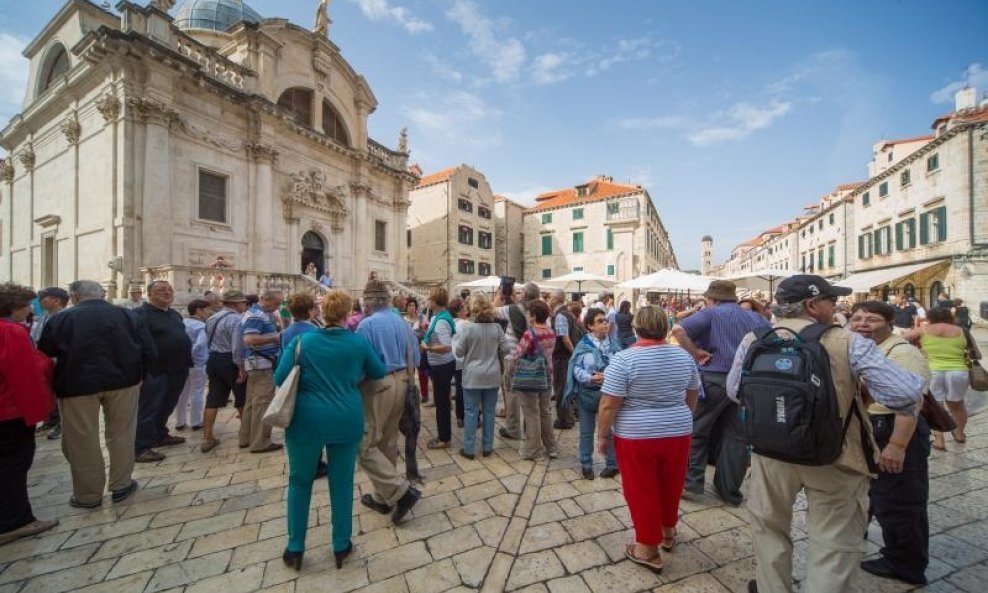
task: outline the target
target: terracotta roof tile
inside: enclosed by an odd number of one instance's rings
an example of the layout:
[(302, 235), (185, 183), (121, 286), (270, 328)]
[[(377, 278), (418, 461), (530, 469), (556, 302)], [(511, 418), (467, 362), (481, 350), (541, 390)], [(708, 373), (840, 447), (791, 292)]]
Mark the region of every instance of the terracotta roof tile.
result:
[(576, 188), (567, 188), (546, 192), (536, 197), (536, 204), (526, 212), (535, 212), (582, 203), (595, 202), (618, 196), (644, 191), (639, 185), (622, 184), (600, 179), (592, 179), (581, 185), (587, 185), (587, 192), (585, 196), (578, 197)]
[(837, 187), (837, 191), (852, 191), (865, 184), (866, 182), (861, 181), (859, 182), (854, 182), (850, 183), (842, 184)]
[(451, 167), (429, 175), (423, 176), (420, 179), (417, 187), (422, 187), (446, 181), (451, 177), (458, 167)]
[(883, 143), (883, 147), (886, 146), (907, 143), (922, 141), (928, 141), (933, 139), (933, 135), (924, 135), (922, 136), (917, 136), (913, 137), (894, 140), (888, 140)]

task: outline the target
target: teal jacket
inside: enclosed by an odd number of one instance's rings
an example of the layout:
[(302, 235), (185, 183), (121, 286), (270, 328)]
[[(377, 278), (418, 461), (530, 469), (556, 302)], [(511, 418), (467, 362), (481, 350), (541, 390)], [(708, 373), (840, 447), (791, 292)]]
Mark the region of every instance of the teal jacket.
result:
[(589, 382), (590, 376), (605, 369), (611, 357), (621, 350), (614, 340), (608, 338), (605, 344), (607, 350), (603, 353), (593, 343), (589, 334), (585, 334), (574, 349), (568, 365), (566, 386), (563, 392), (563, 399), (564, 405), (568, 405), (571, 400), (577, 397), (580, 405), (591, 410), (596, 410), (599, 402), (601, 392), (598, 387), (592, 387)]

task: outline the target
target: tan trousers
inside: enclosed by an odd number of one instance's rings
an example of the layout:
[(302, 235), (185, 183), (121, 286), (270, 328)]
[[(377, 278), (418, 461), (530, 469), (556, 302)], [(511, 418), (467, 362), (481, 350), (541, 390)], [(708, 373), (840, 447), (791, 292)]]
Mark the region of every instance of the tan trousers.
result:
[(512, 376), (515, 368), (515, 359), (504, 359), (502, 379), (502, 391), (504, 399), (505, 413), (504, 429), (513, 436), (518, 437), (521, 431), (521, 407), (518, 393), (510, 390)]
[(104, 436), (110, 460), (109, 477), (109, 490), (118, 490), (127, 487), (131, 482), (135, 456), (135, 441), (140, 384), (129, 387), (83, 396), (58, 399), (62, 430), (61, 444), (63, 453), (69, 463), (73, 484), (73, 493), (78, 501), (85, 504), (97, 502), (102, 499), (106, 482), (106, 471), (100, 443), (99, 424), (99, 413), (102, 406), (104, 421)]
[(867, 526), (869, 476), (833, 466), (804, 466), (786, 463), (754, 454), (752, 458), (748, 505), (756, 563), (756, 579), (760, 593), (790, 593), (792, 589), (792, 545), (790, 534), (793, 506), (800, 489), (804, 490), (807, 498), (807, 527), (809, 534), (809, 548), (807, 560), (807, 575), (803, 589), (804, 593), (845, 593), (853, 589), (865, 548), (863, 535)]
[(374, 491), (372, 495), (376, 502), (382, 502), (392, 507), (406, 492), (409, 485), (407, 481), (397, 470), (399, 425), (404, 408), (404, 399), (408, 384), (408, 374), (402, 370), (385, 376), (382, 380), (368, 380), (361, 383), (361, 388), (365, 418), (365, 431), (358, 463), (373, 485)]
[(519, 454), (526, 459), (536, 459), (544, 453), (548, 455), (558, 455), (558, 448), (553, 427), (551, 393), (547, 391), (538, 393), (516, 393), (524, 420), (524, 440)]
[(269, 369), (248, 371), (247, 386), (247, 399), (242, 414), (239, 435), (239, 446), (248, 447), (251, 452), (259, 452), (271, 445), (271, 436), (272, 428), (262, 423), (262, 418), (274, 396), (275, 388), (273, 377), (273, 370)]

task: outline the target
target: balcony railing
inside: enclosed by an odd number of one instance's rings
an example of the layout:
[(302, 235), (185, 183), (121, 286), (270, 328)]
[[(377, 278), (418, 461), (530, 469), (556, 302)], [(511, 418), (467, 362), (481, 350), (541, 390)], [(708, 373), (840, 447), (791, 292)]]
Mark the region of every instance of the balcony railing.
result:
[(612, 221), (635, 220), (639, 218), (640, 214), (639, 204), (635, 203), (630, 204), (623, 204), (616, 208), (612, 208), (608, 205), (606, 216), (606, 221)]
[(395, 151), (371, 139), (368, 139), (368, 151), (370, 155), (377, 158), (386, 166), (394, 170), (405, 172), (407, 168), (408, 154)]

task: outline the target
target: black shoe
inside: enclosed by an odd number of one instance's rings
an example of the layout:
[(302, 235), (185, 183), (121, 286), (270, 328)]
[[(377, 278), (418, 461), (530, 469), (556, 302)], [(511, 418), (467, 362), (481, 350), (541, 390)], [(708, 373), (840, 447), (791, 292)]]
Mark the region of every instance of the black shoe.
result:
[(334, 552), (335, 565), (338, 570), (342, 568), (343, 563), (344, 559), (351, 555), (354, 550), (353, 542), (351, 541), (346, 549), (342, 551), (338, 552)]
[(619, 474), (619, 470), (616, 468), (606, 468), (598, 475), (602, 478), (612, 478)]
[(475, 455), (466, 453), (464, 449), (460, 449), (459, 454), (464, 458), (469, 460), (473, 460), (475, 459)]
[(589, 480), (594, 480), (596, 476), (593, 471), (592, 467), (584, 467), (582, 470), (582, 475), (584, 479)]
[(138, 482), (135, 480), (131, 480), (130, 484), (124, 488), (112, 491), (111, 496), (114, 503), (122, 502), (138, 489)]
[(747, 589), (748, 593), (758, 593), (757, 581), (753, 580), (749, 580), (747, 585)]
[(201, 425), (195, 425), (191, 426), (191, 428), (192, 431), (197, 431), (202, 430), (203, 426)]
[(726, 495), (720, 488), (714, 487), (715, 491), (719, 498), (727, 505), (736, 508), (741, 506), (743, 502), (743, 498), (736, 498)]
[(177, 431), (182, 431), (186, 430), (187, 426), (185, 425), (177, 425), (173, 428)]
[(485, 450), (482, 452), (482, 456), (485, 458), (487, 458), (493, 455), (493, 450)]
[(892, 568), (884, 558), (877, 558), (875, 559), (861, 562), (861, 569), (878, 577), (892, 579), (915, 585), (925, 585), (927, 581), (923, 578), (919, 580), (901, 575)]
[(296, 571), (300, 571), (302, 566), (304, 552), (292, 552), (286, 550), (283, 554), (283, 561), (287, 567), (293, 568)]
[(684, 492), (696, 495), (700, 495), (704, 494), (704, 489), (702, 485), (698, 486), (700, 487), (686, 485), (688, 486), (684, 486)]
[(161, 439), (152, 446), (157, 447), (165, 447), (179, 445), (185, 443), (186, 439), (182, 437), (171, 435), (167, 435)]
[(562, 421), (558, 419), (554, 421), (553, 428), (559, 430), (565, 430), (573, 428), (573, 424)]
[(74, 495), (70, 497), (68, 504), (73, 507), (77, 508), (90, 509), (101, 507), (102, 503), (102, 500), (99, 500), (92, 503), (84, 503), (79, 501)]
[(508, 439), (514, 440), (518, 440), (521, 438), (517, 435), (513, 435), (507, 431), (505, 427), (500, 427), (498, 432), (501, 437)]
[(397, 501), (392, 517), (392, 523), (397, 526), (421, 497), (421, 493), (413, 487), (409, 486), (405, 494)]
[(51, 429), (49, 433), (45, 436), (49, 440), (55, 440), (59, 439), (62, 435), (61, 425), (57, 425)]
[(326, 476), (328, 469), (326, 462), (319, 461), (317, 467), (314, 479), (318, 479)]
[(165, 455), (152, 449), (148, 449), (135, 456), (135, 462), (140, 463), (151, 463), (160, 461), (165, 459)]
[(366, 506), (382, 514), (388, 514), (392, 510), (390, 506), (385, 503), (380, 503), (374, 500), (374, 498), (369, 494), (364, 494), (361, 498), (361, 503)]

